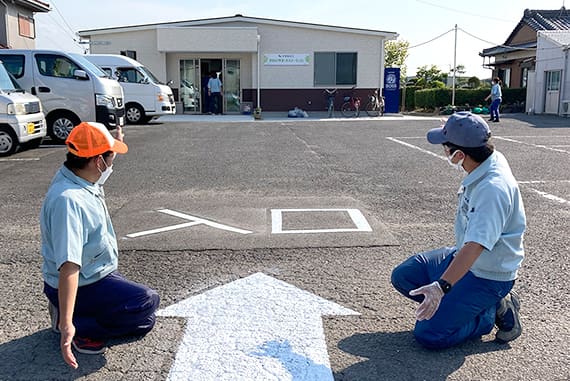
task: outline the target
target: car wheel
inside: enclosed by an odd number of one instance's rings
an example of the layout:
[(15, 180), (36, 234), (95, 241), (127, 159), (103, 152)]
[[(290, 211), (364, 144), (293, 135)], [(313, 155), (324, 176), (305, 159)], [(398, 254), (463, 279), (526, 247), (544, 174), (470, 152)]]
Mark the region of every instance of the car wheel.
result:
[(18, 146), (18, 140), (16, 135), (10, 127), (0, 127), (0, 156), (7, 156), (13, 154), (17, 150)]
[(127, 105), (126, 110), (126, 119), (127, 123), (131, 124), (135, 124), (144, 123), (145, 119), (145, 117), (143, 109), (139, 106), (135, 104), (130, 104), (132, 105)]
[(53, 116), (50, 116), (47, 122), (48, 124), (48, 133), (51, 138), (55, 143), (59, 144), (63, 144), (69, 135), (71, 131), (80, 121), (75, 117), (71, 115), (67, 114), (57, 114)]

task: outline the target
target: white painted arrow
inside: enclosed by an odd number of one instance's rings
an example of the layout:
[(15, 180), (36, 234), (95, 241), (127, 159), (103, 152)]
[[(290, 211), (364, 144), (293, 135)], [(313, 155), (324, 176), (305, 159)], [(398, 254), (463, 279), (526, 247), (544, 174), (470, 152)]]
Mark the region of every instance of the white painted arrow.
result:
[(323, 315), (359, 315), (358, 313), (264, 274), (257, 273), (213, 289), (158, 311), (159, 316), (188, 318), (184, 335), (167, 380), (234, 381), (241, 380), (263, 380), (324, 381), (333, 380), (326, 345), (322, 321)]

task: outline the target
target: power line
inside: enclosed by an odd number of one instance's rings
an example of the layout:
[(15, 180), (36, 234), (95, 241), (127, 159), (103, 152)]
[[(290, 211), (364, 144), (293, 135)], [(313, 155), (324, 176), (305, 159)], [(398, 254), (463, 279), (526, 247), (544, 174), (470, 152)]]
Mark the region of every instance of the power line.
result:
[(444, 36), (453, 31), (454, 31), (454, 28), (451, 29), (429, 40), (419, 44), (413, 45), (415, 46), (411, 46), (407, 49), (410, 49), (418, 47), (432, 42)]
[(513, 23), (515, 21), (500, 18), (468, 12), (461, 10), (432, 3), (428, 1), (422, 0), (415, 0), (418, 2), (435, 7), (442, 9), (448, 10), (449, 11), (471, 16), (483, 18), (488, 20), (490, 19), (498, 21), (505, 22)]
[(72, 34), (73, 35), (75, 36), (75, 32), (73, 29), (66, 20), (63, 16), (59, 9), (56, 5), (54, 0), (51, 1), (51, 2), (54, 7), (56, 11), (59, 15), (67, 27), (68, 27)]

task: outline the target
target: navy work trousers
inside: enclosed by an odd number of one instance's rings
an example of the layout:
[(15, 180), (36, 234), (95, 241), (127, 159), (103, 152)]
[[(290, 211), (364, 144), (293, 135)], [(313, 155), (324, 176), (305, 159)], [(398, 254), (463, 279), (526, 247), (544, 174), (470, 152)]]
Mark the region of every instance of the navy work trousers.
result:
[[(116, 271), (97, 282), (78, 288), (73, 319), (73, 323), (76, 329), (76, 336), (94, 339), (103, 340), (115, 337), (144, 335), (152, 329), (156, 321), (155, 312), (158, 307), (160, 299), (157, 292), (143, 285), (128, 280)], [(44, 283), (44, 292), (51, 303), (58, 307), (58, 290)]]
[(499, 107), (501, 103), (501, 99), (496, 99), (492, 101), (490, 108), (490, 118), (498, 121), (500, 117), (499, 111)]
[[(508, 294), (514, 285), (514, 281), (497, 281), (475, 277), (470, 271), (454, 285), (449, 293), (444, 296), (438, 309), (430, 320), (416, 321), (414, 335), (417, 341), (424, 346), (431, 349), (444, 349), (481, 336), (490, 333), (494, 326), (496, 311), (500, 300)], [(409, 296), (410, 291), (438, 280), (450, 264), (456, 250), (452, 247), (446, 247), (412, 256), (394, 269), (392, 273), (392, 283), (397, 290), (405, 296), (418, 302), (423, 301), (423, 295)]]

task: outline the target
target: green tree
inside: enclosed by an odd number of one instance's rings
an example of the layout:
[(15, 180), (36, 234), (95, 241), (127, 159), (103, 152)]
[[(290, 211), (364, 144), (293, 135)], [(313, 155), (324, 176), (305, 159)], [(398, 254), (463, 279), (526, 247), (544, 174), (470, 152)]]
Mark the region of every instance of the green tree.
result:
[(423, 89), (430, 88), (438, 88), (445, 87), (444, 81), (445, 79), (445, 74), (435, 65), (431, 65), (431, 68), (425, 65), (418, 68), (416, 74), (415, 86)]
[(400, 68), (400, 80), (401, 84), (405, 83), (406, 78), (407, 68), (405, 62), (408, 56), (409, 42), (404, 40), (395, 40), (391, 41), (387, 41), (385, 44), (385, 67), (394, 67), (396, 66)]
[(470, 88), (479, 88), (481, 84), (481, 82), (479, 78), (475, 76), (473, 76), (469, 78), (467, 82)]

